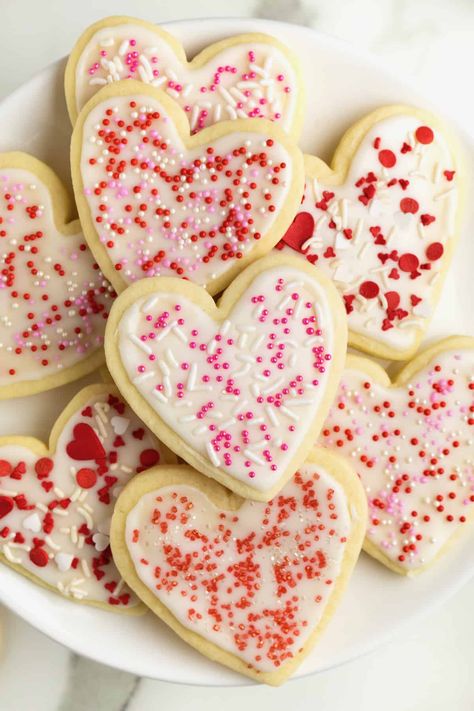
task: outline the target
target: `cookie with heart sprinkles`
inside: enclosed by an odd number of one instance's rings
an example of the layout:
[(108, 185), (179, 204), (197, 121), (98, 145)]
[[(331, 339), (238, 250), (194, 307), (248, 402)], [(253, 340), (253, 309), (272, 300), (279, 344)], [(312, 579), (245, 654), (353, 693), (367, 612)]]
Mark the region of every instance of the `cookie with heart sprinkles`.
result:
[(208, 657), (258, 681), (274, 685), (280, 684), (288, 678), (312, 648), (336, 608), (356, 562), (364, 535), (367, 511), (365, 497), (361, 485), (347, 461), (324, 450), (315, 450), (276, 497), (267, 503), (244, 500), (186, 466), (161, 467), (134, 478), (117, 501), (111, 528), (111, 541), (114, 557), (123, 577), (145, 604), (186, 642)]
[(34, 438), (9, 436), (0, 438), (0, 560), (36, 583), (63, 595), (74, 601), (90, 604), (114, 611), (137, 611), (141, 606), (121, 578), (112, 559), (109, 543), (110, 522), (115, 502), (125, 484), (137, 473), (161, 463), (174, 463), (176, 459), (143, 425), (122, 399), (113, 384), (87, 386), (75, 396), (53, 426), (48, 447)]
[(287, 47), (271, 36), (259, 33), (250, 33), (231, 37), (210, 45), (188, 62), (182, 44), (173, 36), (155, 24), (134, 18), (117, 16), (105, 18), (86, 29), (71, 52), (65, 72), (65, 93), (70, 117), (74, 124), (81, 109), (96, 92), (108, 84), (128, 79), (133, 79), (163, 90), (182, 108), (193, 133), (221, 121), (251, 118), (264, 118), (276, 122), (289, 134), (298, 137), (303, 119), (304, 89), (298, 60)]
[(248, 264), (267, 253), (290, 225), (301, 199), (304, 181), (303, 157), (298, 148), (277, 126), (267, 121), (252, 119), (221, 123), (190, 137), (186, 115), (168, 95), (151, 86), (130, 80), (103, 89), (84, 107), (74, 129), (71, 156), (74, 190), (82, 225), (89, 245), (101, 267), (118, 292), (139, 279), (156, 276), (177, 276), (205, 286), (211, 294), (219, 293)]
[(388, 106), (376, 110), (351, 127), (341, 140), (330, 167), (314, 156), (305, 156), (306, 180), (304, 199), (292, 224), (277, 247), (285, 252), (297, 252), (324, 271), (336, 284), (344, 300), (348, 319), (350, 345), (381, 358), (403, 360), (412, 357), (418, 348), (440, 296), (444, 279), (459, 235), (461, 223), (463, 178), (459, 156), (460, 152), (445, 126), (429, 113), (409, 106)]
[(312, 266), (297, 257), (271, 255), (257, 261), (240, 274), (225, 291), (218, 306), (204, 289), (181, 279), (143, 279), (123, 292), (114, 303), (106, 333), (106, 363), (122, 394), (138, 415), (157, 436), (191, 465), (246, 498), (268, 500), (279, 490), (306, 456), (316, 438), (334, 396), (346, 355), (346, 322), (343, 305), (335, 287)]
[(366, 492), (369, 508), (368, 528), (364, 549), (397, 573), (414, 575), (432, 565), (466, 529), (474, 516), (474, 338), (454, 337), (443, 340), (421, 353), (404, 367), (393, 383), (382, 368), (370, 360), (349, 355), (337, 396), (324, 426), (318, 443), (349, 458), (355, 467)]

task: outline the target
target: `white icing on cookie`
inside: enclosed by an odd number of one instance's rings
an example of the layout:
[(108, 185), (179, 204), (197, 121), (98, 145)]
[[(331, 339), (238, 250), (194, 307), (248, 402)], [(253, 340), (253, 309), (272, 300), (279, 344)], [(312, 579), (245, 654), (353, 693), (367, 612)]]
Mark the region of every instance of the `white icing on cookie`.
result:
[(236, 511), (221, 511), (199, 490), (189, 485), (171, 485), (152, 491), (141, 497), (126, 518), (125, 541), (136, 572), (140, 579), (185, 627), (240, 658), (260, 672), (273, 671), (296, 656), (320, 621), (341, 570), (346, 541), (351, 532), (351, 518), (344, 489), (322, 466), (306, 462), (276, 498), (267, 503), (246, 502)]
[[(5, 560), (74, 600), (108, 604), (113, 608), (125, 608), (137, 605), (137, 599), (124, 584), (113, 562), (108, 541), (110, 521), (116, 499), (122, 488), (134, 474), (158, 463), (163, 455), (162, 447), (118, 396), (113, 386), (91, 387), (96, 393), (80, 400), (81, 404), (67, 422), (58, 439), (55, 453), (35, 451), (20, 442), (7, 443), (8, 437), (0, 441), (0, 552)], [(113, 429), (112, 419), (125, 416), (128, 425), (119, 436)]]
[(80, 183), (75, 186), (81, 217), (86, 225), (90, 223), (89, 243), (106, 272), (118, 289), (144, 277), (162, 275), (182, 276), (207, 287), (213, 293), (224, 287), (231, 277), (225, 275), (253, 253), (260, 254), (262, 242), (271, 230), (275, 230), (275, 243), (284, 209), (288, 211), (283, 230), (289, 222), (291, 205), (300, 201), (297, 186), (302, 176), (294, 164), (296, 159), (293, 149), (250, 127), (215, 138), (204, 145), (186, 148), (181, 134), (169, 111), (173, 106), (158, 92), (152, 96), (136, 94), (107, 97), (90, 111), (77, 138), (80, 143)]
[(350, 163), (346, 179), (341, 185), (325, 184), (308, 174), (303, 204), (279, 247), (296, 249), (331, 276), (344, 298), (351, 332), (401, 353), (414, 347), (420, 330), (425, 330), (438, 298), (438, 281), (447, 266), (446, 260), (456, 233), (456, 222), (459, 198), (454, 156), (442, 132), (422, 124), (421, 119), (408, 113), (395, 115), (372, 125), (360, 143)]
[(124, 312), (119, 322), (117, 341), (119, 357), (133, 386), (166, 424), (200, 456), (205, 470), (211, 466), (260, 492), (271, 490), (278, 482), (297, 453), (322, 405), (332, 374), (332, 360), (338, 343), (328, 294), (320, 283), (304, 270), (282, 264), (261, 272), (253, 279), (224, 321), (216, 321), (183, 294), (157, 291), (138, 298)]
[(186, 64), (184, 54), (176, 40), (152, 24), (148, 26), (131, 22), (101, 28), (91, 36), (81, 52), (74, 70), (76, 111), (80, 110), (91, 97), (103, 86), (125, 79), (134, 79), (161, 89), (177, 102), (186, 113), (192, 133), (221, 121), (242, 118), (266, 118), (277, 122), (288, 131), (293, 127), (300, 97), (296, 69), (285, 48), (270, 37), (266, 42), (263, 35), (251, 40), (235, 37), (203, 65)]
[(52, 197), (47, 187), (32, 171), (10, 167), (0, 167), (0, 389), (30, 382), (31, 387), (48, 376), (59, 375), (79, 364), (102, 347), (105, 322), (114, 292), (99, 270), (86, 244), (77, 222), (77, 234), (61, 234), (55, 224)]
[(351, 368), (345, 371), (336, 400), (323, 429), (320, 444), (351, 457), (366, 491), (369, 505), (369, 525), (366, 538), (389, 559), (406, 570), (413, 570), (431, 563), (459, 527), (465, 525), (474, 505), (474, 349), (449, 349), (443, 353), (433, 356), (427, 366), (414, 375), (406, 385), (392, 388), (382, 386), (364, 372)]

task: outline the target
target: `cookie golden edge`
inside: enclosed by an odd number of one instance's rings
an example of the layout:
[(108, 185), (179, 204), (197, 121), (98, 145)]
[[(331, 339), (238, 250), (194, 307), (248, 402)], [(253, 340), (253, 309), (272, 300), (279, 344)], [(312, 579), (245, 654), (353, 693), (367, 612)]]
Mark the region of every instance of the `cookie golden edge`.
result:
[[(454, 350), (469, 350), (474, 351), (474, 337), (464, 336), (449, 336), (425, 348), (404, 366), (392, 380), (384, 368), (375, 362), (365, 357), (349, 354), (347, 358), (345, 370), (354, 370), (365, 374), (375, 383), (385, 388), (394, 390), (405, 385), (429, 364), (432, 359), (438, 355)], [(412, 578), (424, 572), (436, 564), (465, 533), (467, 529), (474, 525), (474, 512), (468, 519), (468, 525), (457, 529), (442, 547), (433, 560), (426, 564), (410, 569), (399, 565), (393, 560), (384, 554), (380, 549), (366, 537), (363, 546), (364, 551), (393, 572), (406, 577)]]
[[(452, 157), (458, 180), (458, 203), (456, 211), (456, 223), (454, 233), (445, 244), (444, 267), (433, 289), (433, 313), (438, 304), (455, 249), (459, 241), (463, 223), (463, 216), (466, 199), (465, 181), (467, 172), (462, 147), (451, 129), (437, 116), (425, 110), (413, 106), (400, 104), (383, 106), (361, 118), (344, 133), (334, 153), (331, 163), (327, 164), (316, 156), (305, 154), (304, 158), (306, 178), (321, 180), (325, 185), (338, 187), (345, 182), (353, 160), (364, 138), (374, 125), (386, 119), (400, 115), (409, 115), (428, 123), (443, 135)], [(397, 350), (381, 342), (349, 329), (349, 345), (371, 356), (389, 360), (405, 361), (413, 357), (418, 350), (431, 320), (426, 318), (424, 326), (416, 328), (416, 336), (411, 347), (404, 350)]]
[(77, 65), (86, 46), (96, 33), (105, 28), (126, 24), (135, 24), (155, 33), (158, 39), (167, 43), (183, 66), (190, 70), (200, 69), (222, 51), (229, 47), (252, 42), (271, 45), (278, 49), (287, 59), (293, 70), (296, 81), (296, 89), (298, 96), (290, 128), (284, 131), (290, 136), (297, 140), (301, 132), (304, 118), (306, 93), (300, 62), (294, 52), (286, 45), (270, 35), (262, 33), (246, 33), (232, 36), (218, 41), (207, 46), (189, 61), (183, 46), (181, 42), (171, 34), (155, 24), (141, 19), (128, 16), (109, 16), (89, 26), (81, 35), (75, 44), (68, 58), (64, 78), (64, 85), (67, 108), (72, 125), (74, 125), (80, 112), (77, 105), (76, 96), (76, 73)]
[[(48, 444), (36, 438), (28, 436), (0, 436), (0, 448), (6, 446), (18, 446), (26, 448), (39, 457), (55, 455), (59, 438), (70, 419), (92, 398), (111, 393), (120, 397), (119, 389), (110, 383), (99, 383), (86, 386), (75, 395), (60, 414), (51, 428)], [(94, 607), (118, 614), (133, 615), (133, 616), (142, 615), (147, 611), (142, 604), (129, 608), (119, 608), (100, 601), (83, 599), (79, 600), (62, 594), (57, 588), (49, 584), (23, 567), (8, 560), (4, 555), (0, 552), (0, 562), (42, 588), (48, 590), (73, 603)], [(165, 445), (160, 442), (160, 449), (163, 455), (163, 466), (175, 465), (177, 461), (176, 457)]]
[(245, 500), (214, 481), (207, 479), (187, 465), (151, 469), (139, 475), (129, 482), (122, 492), (116, 504), (111, 526), (111, 544), (115, 562), (124, 580), (152, 612), (169, 626), (184, 641), (206, 657), (256, 681), (277, 686), (287, 680), (316, 644), (336, 609), (349, 581), (360, 552), (366, 528), (367, 514), (366, 497), (359, 479), (347, 460), (322, 448), (313, 448), (306, 461), (317, 465), (329, 473), (344, 489), (352, 525), (344, 552), (341, 569), (321, 619), (298, 654), (274, 672), (258, 672), (237, 656), (223, 649), (181, 624), (164, 603), (160, 601), (138, 577), (125, 540), (126, 517), (142, 496), (151, 491), (173, 484), (189, 484), (203, 493), (219, 508), (232, 511), (238, 510)]
[[(107, 367), (122, 395), (138, 416), (159, 439), (197, 470), (245, 498), (260, 501), (268, 501), (285, 485), (313, 447), (334, 399), (343, 370), (346, 354), (347, 330), (347, 320), (341, 297), (330, 280), (313, 266), (296, 256), (282, 255), (274, 253), (255, 262), (242, 272), (230, 285), (216, 304), (206, 290), (192, 282), (170, 277), (155, 277), (141, 280), (133, 284), (115, 300), (106, 326), (105, 347)], [(180, 437), (158, 414), (132, 383), (121, 361), (119, 347), (119, 325), (124, 312), (136, 301), (158, 292), (175, 293), (186, 297), (218, 323), (224, 322), (234, 305), (259, 274), (278, 266), (290, 266), (306, 273), (324, 290), (329, 306), (334, 333), (331, 372), (317, 412), (300, 446), (277, 483), (269, 490), (261, 491), (234, 478), (213, 465)]]
[(74, 127), (71, 144), (71, 166), (73, 187), (81, 224), (85, 238), (102, 272), (113, 286), (118, 294), (130, 285), (114, 267), (106, 249), (100, 241), (84, 191), (81, 169), (81, 157), (84, 138), (84, 125), (91, 111), (97, 106), (119, 97), (130, 97), (130, 99), (152, 99), (161, 104), (175, 126), (186, 150), (198, 148), (228, 135), (240, 133), (256, 133), (271, 139), (283, 146), (291, 161), (291, 185), (285, 198), (282, 207), (270, 228), (242, 259), (237, 260), (218, 277), (204, 286), (211, 295), (219, 294), (244, 268), (270, 251), (289, 227), (299, 207), (304, 188), (304, 164), (303, 155), (297, 145), (275, 124), (264, 119), (238, 119), (234, 121), (224, 121), (204, 129), (195, 135), (190, 135), (189, 125), (185, 113), (174, 100), (161, 90), (146, 84), (131, 79), (112, 84), (103, 88), (92, 97), (82, 110)]
[[(52, 208), (52, 218), (55, 228), (59, 235), (65, 238), (83, 233), (80, 222), (77, 218), (73, 219), (75, 208), (67, 190), (55, 172), (46, 164), (29, 154), (20, 151), (0, 153), (0, 170), (16, 169), (28, 171), (33, 175), (44, 185), (50, 196)], [(23, 397), (53, 389), (76, 380), (90, 373), (102, 365), (105, 359), (102, 346), (76, 364), (56, 373), (29, 380), (19, 380), (7, 385), (0, 385), (0, 400)]]

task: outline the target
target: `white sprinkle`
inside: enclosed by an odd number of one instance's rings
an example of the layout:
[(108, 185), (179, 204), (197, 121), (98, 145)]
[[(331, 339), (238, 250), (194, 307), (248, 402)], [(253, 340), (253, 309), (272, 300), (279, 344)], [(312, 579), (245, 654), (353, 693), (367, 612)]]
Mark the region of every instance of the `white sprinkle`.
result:
[(155, 371), (149, 371), (144, 373), (143, 373), (135, 377), (132, 382), (135, 384), (138, 384), (147, 380), (157, 375)]
[(152, 349), (138, 337), (134, 334), (129, 334), (128, 337), (131, 342), (141, 350), (148, 355), (152, 355)]
[(175, 334), (183, 343), (187, 343), (188, 339), (186, 335), (179, 326), (175, 324), (172, 329)]
[(95, 77), (89, 80), (89, 85), (93, 86), (97, 85), (98, 86), (102, 86), (107, 84), (107, 80), (103, 78), (99, 77)]
[(167, 81), (167, 77), (166, 76), (156, 77), (153, 81), (151, 81), (152, 86), (157, 87), (161, 86), (163, 84)]
[(154, 389), (152, 392), (154, 396), (155, 397), (161, 402), (166, 403), (168, 402), (168, 398), (163, 395), (161, 391)]
[(206, 448), (209, 458), (214, 466), (219, 467), (220, 465), (220, 461), (214, 449), (212, 444), (209, 442), (206, 443)]
[(121, 44), (119, 48), (118, 53), (120, 56), (124, 56), (128, 49), (129, 45), (129, 40), (125, 39)]
[(271, 422), (275, 427), (279, 425), (279, 421), (273, 408), (267, 405), (265, 408), (266, 413)]
[(267, 395), (273, 392), (279, 388), (284, 382), (284, 377), (282, 376), (275, 381), (262, 391), (263, 395)]
[(138, 68), (138, 72), (142, 81), (143, 82), (147, 84), (151, 82), (148, 75), (146, 71), (143, 66), (144, 65), (139, 65)]
[(104, 37), (101, 41), (100, 39), (99, 45), (102, 47), (108, 47), (113, 46), (114, 42), (114, 38), (110, 36), (108, 37)]
[(165, 352), (165, 354), (171, 366), (176, 368), (179, 364), (175, 357), (173, 352), (171, 348), (167, 348)]
[(291, 419), (295, 421), (299, 421), (299, 416), (294, 413), (286, 407), (284, 406), (280, 406), (279, 411), (286, 415)]
[(142, 304), (141, 311), (144, 313), (151, 311), (155, 305), (158, 301), (160, 297), (156, 295), (154, 295), (148, 299)]
[(259, 457), (248, 448), (243, 451), (244, 455), (249, 459), (258, 465), (261, 466), (265, 465), (265, 460), (260, 457)]

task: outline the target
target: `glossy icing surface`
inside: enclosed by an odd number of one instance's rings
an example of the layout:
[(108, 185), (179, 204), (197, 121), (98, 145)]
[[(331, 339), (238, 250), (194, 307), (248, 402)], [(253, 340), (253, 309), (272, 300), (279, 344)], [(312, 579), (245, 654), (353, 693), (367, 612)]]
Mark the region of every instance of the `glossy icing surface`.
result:
[(297, 654), (320, 621), (340, 571), (346, 542), (351, 530), (351, 519), (344, 489), (321, 467), (307, 462), (277, 496), (268, 503), (245, 502), (238, 510), (226, 511), (219, 509), (199, 490), (189, 485), (168, 486), (145, 494), (128, 514), (126, 525), (126, 544), (139, 578), (185, 627), (240, 658), (259, 671), (273, 671)]
[(321, 285), (306, 272), (280, 264), (257, 275), (241, 296), (226, 319), (219, 323), (183, 295), (158, 292), (138, 299), (124, 313), (119, 324), (118, 344), (121, 361), (130, 380), (163, 421), (211, 465), (260, 491), (268, 490), (277, 483), (301, 445), (324, 397), (331, 372), (332, 355), (336, 342), (335, 328), (327, 295)]
[(80, 166), (84, 194), (99, 241), (116, 272), (126, 284), (147, 276), (170, 275), (191, 279), (198, 284), (212, 286), (213, 281), (260, 244), (260, 240), (270, 230), (283, 207), (290, 191), (293, 174), (291, 157), (284, 146), (260, 133), (241, 131), (222, 136), (205, 145), (187, 149), (173, 121), (160, 101), (149, 96), (130, 95), (109, 98), (91, 110), (84, 123)]
[(328, 417), (319, 443), (350, 457), (366, 490), (369, 507), (369, 522), (367, 537), (386, 557), (409, 571), (432, 562), (454, 532), (472, 515), (474, 500), (474, 350), (451, 350), (436, 356), (404, 386), (389, 389), (375, 382), (363, 372), (353, 369), (345, 370), (337, 397)]
[(68, 420), (58, 440), (55, 453), (38, 453), (20, 443), (0, 444), (0, 552), (6, 560), (51, 586), (64, 595), (79, 601), (98, 602), (122, 608), (138, 604), (136, 598), (124, 584), (113, 562), (109, 544), (109, 527), (115, 501), (123, 487), (135, 473), (159, 463), (161, 455), (161, 446), (117, 395), (113, 387), (110, 392), (105, 385), (101, 392), (90, 397)]
[(280, 248), (296, 250), (331, 276), (344, 298), (350, 330), (399, 351), (412, 348), (419, 328), (425, 329), (437, 301), (436, 286), (446, 265), (445, 260), (448, 242), (455, 237), (457, 208), (459, 200), (454, 158), (443, 133), (421, 123), (416, 116), (402, 114), (390, 117), (373, 125), (360, 143), (351, 161), (345, 181), (340, 185), (325, 184), (308, 176), (304, 199), (298, 215), (280, 244)]
[(124, 79), (131, 78), (162, 89), (182, 107), (186, 114), (193, 132), (223, 120), (263, 117), (277, 122), (287, 129), (291, 128), (298, 100), (297, 79), (294, 67), (282, 49), (269, 42), (256, 41), (232, 43), (199, 68), (191, 68), (183, 63), (165, 37), (157, 32), (151, 24), (148, 28), (138, 24), (127, 23), (100, 29), (89, 41), (80, 56), (75, 70), (76, 102), (78, 110), (103, 86)]
[(32, 172), (15, 168), (1, 168), (0, 173), (0, 388), (21, 381), (33, 381), (62, 371), (73, 366), (102, 347), (106, 320), (114, 292), (97, 267), (80, 231), (75, 235), (61, 235), (54, 224), (52, 200), (48, 189)]

